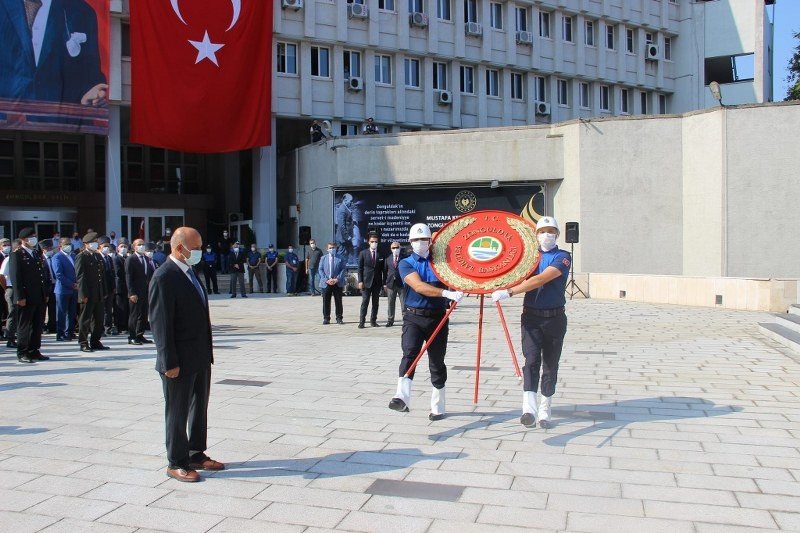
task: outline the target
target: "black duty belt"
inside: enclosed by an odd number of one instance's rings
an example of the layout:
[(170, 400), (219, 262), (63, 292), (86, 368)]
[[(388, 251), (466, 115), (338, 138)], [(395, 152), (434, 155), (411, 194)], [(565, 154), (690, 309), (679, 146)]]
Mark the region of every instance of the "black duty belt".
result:
[(540, 317), (548, 318), (557, 316), (561, 315), (565, 313), (565, 308), (563, 307), (551, 309), (536, 309), (525, 307), (523, 311), (523, 316), (524, 314)]
[(406, 312), (416, 315), (420, 316), (431, 317), (441, 317), (446, 313), (446, 309), (430, 309), (418, 308), (406, 307)]

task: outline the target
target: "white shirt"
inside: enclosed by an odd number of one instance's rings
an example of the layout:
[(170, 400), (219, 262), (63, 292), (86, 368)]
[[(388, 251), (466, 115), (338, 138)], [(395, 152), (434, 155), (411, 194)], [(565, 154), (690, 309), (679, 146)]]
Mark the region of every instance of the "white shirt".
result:
[(66, 256), (67, 256), (69, 260), (73, 266), (74, 268), (74, 259), (72, 255), (70, 254), (68, 254), (62, 250), (62, 251), (59, 252)]
[[(34, 51), (36, 65), (38, 66), (41, 51), (44, 39), (52, 0), (42, 0), (42, 5), (37, 13), (32, 26), (32, 43)], [(55, 45), (66, 46), (66, 40), (62, 43), (57, 43)], [(66, 20), (64, 22), (66, 25)]]
[(9, 267), (10, 253), (4, 260), (0, 268), (0, 275), (3, 275), (5, 277), (6, 285), (8, 288), (12, 287), (11, 279), (9, 273)]
[(170, 254), (169, 259), (170, 259), (177, 264), (185, 275), (194, 283), (192, 280), (190, 273), (189, 275), (189, 270), (191, 267), (185, 263), (176, 259), (171, 255)]

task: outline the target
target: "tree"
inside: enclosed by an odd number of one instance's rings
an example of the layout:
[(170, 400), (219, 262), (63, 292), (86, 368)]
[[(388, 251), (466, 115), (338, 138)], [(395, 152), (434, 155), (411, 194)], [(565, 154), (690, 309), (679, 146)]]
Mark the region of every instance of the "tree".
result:
[[(788, 65), (789, 73), (786, 80), (789, 84), (787, 92), (786, 100), (800, 100), (800, 42), (796, 47)], [(800, 41), (800, 32), (796, 32), (793, 37), (799, 41)]]

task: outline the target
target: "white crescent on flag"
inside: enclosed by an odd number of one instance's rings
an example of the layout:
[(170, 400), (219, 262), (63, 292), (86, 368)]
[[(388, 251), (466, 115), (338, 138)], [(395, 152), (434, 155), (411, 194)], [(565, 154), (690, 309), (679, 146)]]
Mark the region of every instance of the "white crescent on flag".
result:
[[(237, 23), (241, 13), (241, 0), (231, 0), (233, 12), (231, 22), (229, 26), (226, 30), (226, 32), (231, 30)], [(181, 13), (179, 4), (179, 0), (170, 0), (171, 6), (176, 15), (183, 24), (188, 25)]]

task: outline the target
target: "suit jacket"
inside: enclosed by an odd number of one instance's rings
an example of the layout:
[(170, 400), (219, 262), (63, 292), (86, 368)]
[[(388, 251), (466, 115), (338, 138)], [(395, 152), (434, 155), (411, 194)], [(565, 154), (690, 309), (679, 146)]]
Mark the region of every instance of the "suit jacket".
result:
[[(244, 265), (245, 265), (247, 258), (246, 254), (240, 247), (238, 255), (231, 250), (229, 254), (229, 271), (236, 272), (240, 272), (244, 273), (245, 271)], [(233, 268), (233, 264), (239, 264), (239, 270)]]
[[(384, 277), (384, 285), (390, 289), (397, 290), (402, 289), (403, 285), (403, 281), (394, 263), (394, 259), (393, 255), (388, 255), (385, 260)], [(398, 267), (400, 262), (407, 257), (401, 254), (398, 258)]]
[(75, 258), (75, 269), (78, 286), (78, 299), (82, 300), (87, 297), (90, 303), (104, 300), (106, 292), (105, 273), (102, 256), (98, 253), (84, 250)]
[(116, 286), (115, 280), (114, 261), (115, 257), (110, 256), (104, 256), (100, 255), (104, 268), (105, 293), (107, 296), (114, 293)]
[(45, 286), (44, 269), (41, 254), (34, 250), (32, 255), (21, 247), (10, 254), (9, 263), (9, 274), (13, 288), (13, 300), (15, 304), (22, 299), (26, 300), (26, 304), (44, 304), (49, 291), (49, 282)]
[[(106, 81), (101, 71), (98, 41), (98, 26), (95, 11), (83, 0), (52, 0), (43, 38), (38, 65), (35, 60), (34, 50), (22, 0), (0, 0), (0, 73), (0, 98), (80, 103), (81, 97), (92, 87)], [(66, 44), (72, 33), (85, 33), (87, 41), (81, 44), (80, 51), (75, 58), (69, 55)]]
[(346, 262), (341, 258), (337, 256), (334, 256), (333, 263), (333, 267), (331, 270), (330, 258), (330, 254), (326, 254), (320, 261), (319, 268), (319, 287), (323, 289), (327, 287), (327, 280), (333, 278), (337, 278), (337, 285), (342, 289), (345, 285), (345, 272)]
[(52, 257), (53, 272), (56, 279), (55, 292), (57, 294), (71, 295), (74, 291), (73, 286), (77, 282), (75, 268), (73, 263), (73, 259), (62, 252), (58, 252)]
[(42, 272), (44, 285), (48, 293), (48, 297), (54, 292), (55, 286), (55, 276), (52, 267), (53, 256), (49, 260), (46, 256), (42, 256), (42, 264), (43, 270)]
[(125, 296), (127, 299), (128, 293), (125, 270), (125, 258), (118, 254), (113, 257), (114, 275), (114, 286), (116, 294)]
[(358, 270), (359, 280), (363, 283), (365, 288), (381, 287), (383, 284), (384, 258), (379, 251), (375, 251), (376, 257), (374, 265), (372, 259), (372, 252), (369, 248), (360, 252), (358, 260)]
[[(128, 256), (125, 262), (125, 275), (127, 288), (129, 296), (136, 296), (141, 299), (146, 297), (148, 293), (148, 286), (153, 275), (154, 269), (147, 257), (133, 253)], [(147, 264), (147, 271), (145, 274), (145, 268), (140, 258), (143, 258)]]
[(156, 370), (161, 373), (176, 367), (180, 367), (180, 378), (208, 368), (213, 362), (213, 355), (211, 326), (207, 298), (204, 290), (202, 300), (195, 287), (188, 277), (173, 260), (169, 259), (155, 273), (149, 288), (149, 320), (157, 353)]

